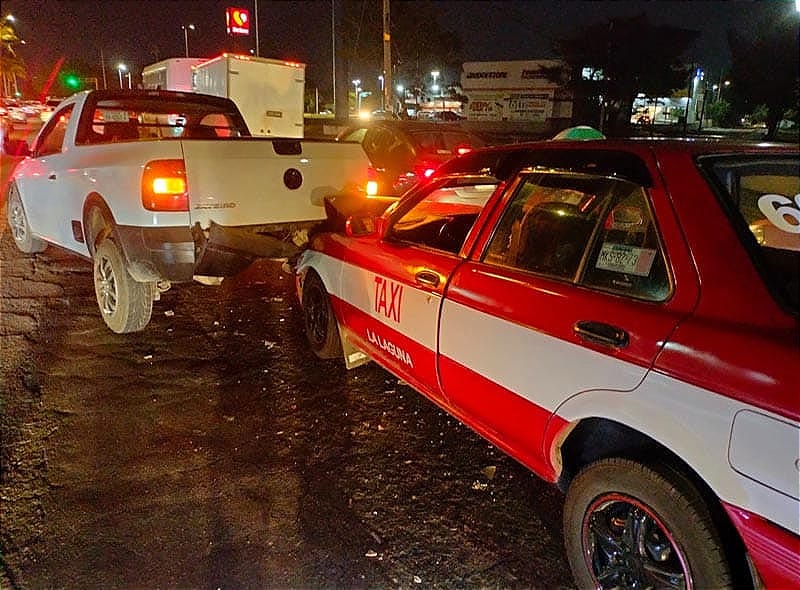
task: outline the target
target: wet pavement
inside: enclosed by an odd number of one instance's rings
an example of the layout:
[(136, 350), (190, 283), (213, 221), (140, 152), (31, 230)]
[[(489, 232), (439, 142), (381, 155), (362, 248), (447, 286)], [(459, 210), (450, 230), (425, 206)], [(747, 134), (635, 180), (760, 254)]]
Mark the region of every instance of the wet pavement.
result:
[(373, 363), (348, 372), (340, 361), (320, 362), (307, 348), (291, 279), (274, 262), (261, 262), (217, 288), (195, 284), (175, 286), (156, 302), (152, 321), (143, 332), (125, 335), (111, 334), (100, 319), (93, 293), (90, 262), (52, 248), (30, 257), (17, 252), (8, 231), (3, 207), (0, 240), (0, 402), (2, 588), (569, 588), (572, 584), (561, 540), (562, 495)]

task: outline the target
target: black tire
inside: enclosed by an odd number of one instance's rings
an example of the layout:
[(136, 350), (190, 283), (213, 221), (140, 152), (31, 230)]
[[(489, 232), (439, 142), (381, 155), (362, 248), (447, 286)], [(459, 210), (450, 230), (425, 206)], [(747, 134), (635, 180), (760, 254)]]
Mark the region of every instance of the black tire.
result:
[(11, 183), (8, 190), (7, 207), (7, 217), (10, 230), (15, 243), (20, 251), (27, 254), (37, 253), (42, 251), (47, 247), (47, 243), (33, 236), (27, 218), (16, 184)]
[(309, 271), (303, 284), (302, 301), (305, 327), (307, 338), (314, 353), (321, 359), (341, 358), (343, 354), (337, 319), (334, 314), (329, 295), (319, 275), (313, 271)]
[(598, 461), (586, 467), (575, 477), (567, 492), (564, 513), (564, 529), (566, 552), (578, 588), (666, 588), (723, 589), (732, 587), (732, 578), (719, 533), (713, 523), (712, 516), (703, 498), (691, 482), (682, 473), (665, 466), (648, 466), (628, 459), (615, 458)]
[(152, 306), (155, 294), (155, 282), (144, 283), (135, 281), (128, 272), (125, 259), (112, 239), (104, 239), (98, 245), (93, 258), (93, 272), (96, 298), (103, 318), (107, 326), (115, 333), (128, 333), (142, 330), (149, 323), (152, 313)]

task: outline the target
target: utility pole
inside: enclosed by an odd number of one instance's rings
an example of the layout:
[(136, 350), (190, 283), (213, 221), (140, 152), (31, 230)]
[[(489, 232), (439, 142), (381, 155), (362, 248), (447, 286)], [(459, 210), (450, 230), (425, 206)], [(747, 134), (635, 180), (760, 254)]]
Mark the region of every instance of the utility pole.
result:
[(391, 56), (390, 12), (389, 0), (383, 0), (383, 85), (382, 92), (383, 96), (382, 101), (386, 110), (387, 106), (394, 113), (393, 103), (391, 99), (392, 93)]
[(105, 63), (103, 52), (102, 48), (100, 48), (100, 58), (102, 74), (103, 82), (103, 88), (107, 90), (107, 81)]
[(254, 0), (255, 16), (255, 53), (256, 57), (260, 57), (259, 40), (259, 31), (258, 8), (258, 0)]

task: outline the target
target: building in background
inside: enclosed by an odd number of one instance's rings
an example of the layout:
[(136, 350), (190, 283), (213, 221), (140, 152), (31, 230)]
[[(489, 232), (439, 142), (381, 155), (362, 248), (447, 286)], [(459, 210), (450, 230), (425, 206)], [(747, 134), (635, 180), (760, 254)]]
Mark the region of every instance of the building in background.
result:
[(495, 121), (522, 122), (550, 127), (557, 127), (570, 122), (572, 115), (572, 94), (565, 88), (547, 77), (548, 70), (565, 64), (555, 60), (521, 60), (493, 62), (464, 62), (461, 78), (461, 87), (468, 101), (464, 106), (463, 112), (468, 121)]

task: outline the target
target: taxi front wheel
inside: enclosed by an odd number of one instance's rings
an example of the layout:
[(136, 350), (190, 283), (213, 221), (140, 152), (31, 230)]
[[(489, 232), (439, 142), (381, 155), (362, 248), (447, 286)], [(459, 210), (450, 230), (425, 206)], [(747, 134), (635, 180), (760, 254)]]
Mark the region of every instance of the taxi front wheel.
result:
[(650, 466), (626, 459), (615, 458), (598, 461), (584, 468), (574, 479), (567, 492), (564, 513), (564, 530), (566, 551), (578, 588), (616, 588), (732, 588), (732, 578), (720, 536), (706, 502), (689, 479), (679, 472), (665, 466)]
[(319, 275), (313, 271), (309, 271), (303, 283), (302, 296), (302, 303), (306, 335), (313, 352), (321, 359), (341, 358), (343, 353), (337, 323), (330, 300), (330, 297)]

